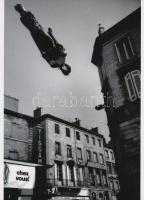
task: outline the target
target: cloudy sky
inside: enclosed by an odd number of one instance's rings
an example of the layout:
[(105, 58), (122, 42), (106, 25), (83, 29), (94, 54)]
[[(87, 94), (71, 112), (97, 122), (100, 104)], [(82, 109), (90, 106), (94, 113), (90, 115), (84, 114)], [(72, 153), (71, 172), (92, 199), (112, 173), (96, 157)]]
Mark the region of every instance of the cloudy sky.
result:
[[(91, 58), (95, 39), (98, 35), (98, 24), (100, 23), (104, 26), (106, 30), (128, 15), (140, 6), (140, 0), (5, 0), (5, 94), (18, 98), (20, 101), (19, 108), (19, 112), (30, 115), (32, 115), (36, 106), (43, 106), (43, 113), (48, 113), (67, 120), (73, 121), (76, 116), (81, 119), (82, 126), (89, 128), (97, 126), (99, 127), (99, 131), (108, 138), (109, 131), (108, 130), (106, 116), (104, 110), (98, 111), (94, 109), (95, 103), (102, 103), (101, 90), (97, 68), (91, 62)], [(57, 69), (52, 69), (41, 56), (40, 53), (30, 35), (29, 31), (21, 24), (19, 15), (14, 9), (14, 5), (21, 2), (26, 8), (32, 12), (46, 31), (48, 27), (52, 27), (54, 34), (58, 41), (64, 45), (68, 53), (67, 62), (72, 67), (72, 71), (70, 75), (66, 77)]]

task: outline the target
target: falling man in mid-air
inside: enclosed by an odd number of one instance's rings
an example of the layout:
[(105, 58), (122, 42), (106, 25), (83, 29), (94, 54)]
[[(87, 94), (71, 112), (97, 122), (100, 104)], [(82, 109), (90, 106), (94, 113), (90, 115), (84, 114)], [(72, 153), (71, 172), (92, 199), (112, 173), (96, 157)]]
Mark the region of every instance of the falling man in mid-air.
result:
[(43, 29), (34, 16), (30, 11), (25, 10), (25, 9), (21, 4), (17, 4), (15, 7), (16, 11), (19, 12), (19, 13), (21, 17), (20, 19), (23, 24), (28, 28), (34, 40), (40, 51), (42, 56), (49, 64), (52, 68), (59, 68), (62, 72), (65, 75), (69, 75), (69, 74), (71, 71), (71, 67), (67, 64), (65, 62), (67, 54), (65, 51), (65, 48), (60, 44), (57, 41), (53, 35), (52, 29), (50, 28), (48, 28), (48, 33), (46, 34)]

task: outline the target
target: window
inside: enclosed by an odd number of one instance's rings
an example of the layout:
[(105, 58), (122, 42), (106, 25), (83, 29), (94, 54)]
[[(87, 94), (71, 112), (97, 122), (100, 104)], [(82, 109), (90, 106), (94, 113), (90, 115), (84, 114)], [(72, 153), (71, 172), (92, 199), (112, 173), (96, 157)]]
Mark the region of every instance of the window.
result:
[(95, 169), (96, 179), (98, 185), (101, 185), (101, 183), (100, 170), (99, 169)]
[(115, 43), (115, 49), (117, 54), (118, 60), (119, 62), (123, 62), (129, 59), (134, 56), (134, 53), (130, 38), (129, 36), (125, 36), (127, 37), (123, 37), (122, 39)]
[(69, 178), (71, 182), (74, 182), (74, 170), (73, 166), (69, 166)]
[(67, 156), (68, 158), (72, 158), (72, 147), (69, 145), (67, 145)]
[(109, 159), (109, 154), (108, 150), (105, 150), (105, 154), (107, 159)]
[(94, 162), (98, 162), (98, 157), (96, 152), (93, 152)]
[(77, 148), (77, 158), (81, 160), (82, 160), (82, 152), (81, 148)]
[(115, 190), (117, 191), (121, 190), (120, 189), (118, 181), (116, 181), (115, 184)]
[(66, 128), (66, 136), (69, 137), (70, 137), (70, 129), (68, 128)]
[(55, 124), (55, 133), (59, 134), (60, 132), (59, 128), (59, 124)]
[(99, 198), (100, 200), (103, 199), (103, 193), (100, 192), (99, 194)]
[(112, 168), (110, 163), (107, 163), (107, 169), (109, 174), (112, 174)]
[(106, 172), (104, 170), (102, 173), (103, 184), (106, 185), (107, 185), (107, 183)]
[(100, 164), (104, 164), (104, 161), (103, 154), (99, 154), (100, 158)]
[(99, 138), (98, 141), (99, 147), (101, 147), (101, 140)]
[(116, 172), (116, 168), (115, 164), (112, 164), (112, 173), (114, 174), (118, 174)]
[(62, 172), (62, 164), (60, 163), (55, 164), (57, 165), (57, 179), (58, 181), (62, 181), (63, 177)]
[(89, 172), (89, 176), (90, 184), (91, 186), (95, 186), (94, 176), (93, 172), (93, 168), (88, 168)]
[(61, 155), (61, 146), (60, 142), (55, 142), (55, 154), (57, 155)]
[(140, 98), (140, 72), (139, 70), (135, 70), (130, 72), (129, 72), (126, 74), (124, 78), (125, 80), (126, 85), (130, 100), (133, 101), (134, 101), (138, 98)]
[(87, 161), (91, 161), (91, 151), (87, 150), (86, 153), (87, 151)]
[(76, 132), (76, 139), (79, 140), (80, 140), (80, 134), (77, 130)]
[(110, 181), (110, 186), (111, 190), (115, 191), (114, 190), (114, 185), (113, 181)]
[(85, 135), (87, 143), (89, 143), (89, 136), (87, 135)]
[(110, 151), (111, 160), (114, 160), (114, 155), (112, 151)]
[(83, 185), (84, 184), (83, 181), (84, 181), (83, 168), (82, 167), (78, 167), (77, 170), (78, 177), (78, 181), (79, 185)]
[(93, 145), (95, 145), (95, 139), (96, 138), (92, 137)]

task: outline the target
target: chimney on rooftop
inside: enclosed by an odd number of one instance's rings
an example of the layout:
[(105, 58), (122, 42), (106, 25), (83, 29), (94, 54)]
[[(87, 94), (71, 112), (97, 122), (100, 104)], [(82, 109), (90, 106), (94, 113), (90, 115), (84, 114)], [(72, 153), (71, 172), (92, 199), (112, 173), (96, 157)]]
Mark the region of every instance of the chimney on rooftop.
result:
[(93, 127), (95, 128), (91, 128), (91, 131), (95, 133), (98, 133), (98, 127)]
[(33, 112), (34, 118), (36, 119), (40, 117), (41, 115), (41, 107), (37, 107)]
[(99, 35), (103, 34), (105, 30), (104, 27), (101, 27), (101, 24), (98, 24), (99, 27), (98, 32)]
[(76, 118), (75, 117), (75, 121), (72, 123), (78, 126), (80, 126), (80, 121), (81, 123), (80, 119)]
[(4, 95), (4, 108), (15, 112), (18, 112), (19, 104), (19, 99), (17, 99), (8, 95)]

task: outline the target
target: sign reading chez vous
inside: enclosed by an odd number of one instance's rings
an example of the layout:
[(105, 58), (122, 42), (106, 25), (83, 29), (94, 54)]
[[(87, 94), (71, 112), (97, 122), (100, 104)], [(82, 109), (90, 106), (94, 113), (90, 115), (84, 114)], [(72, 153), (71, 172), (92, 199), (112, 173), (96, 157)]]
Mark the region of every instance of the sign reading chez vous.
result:
[(23, 165), (19, 165), (8, 163), (4, 163), (4, 187), (7, 188), (11, 188), (28, 189), (32, 189), (34, 188), (35, 180), (35, 167)]

